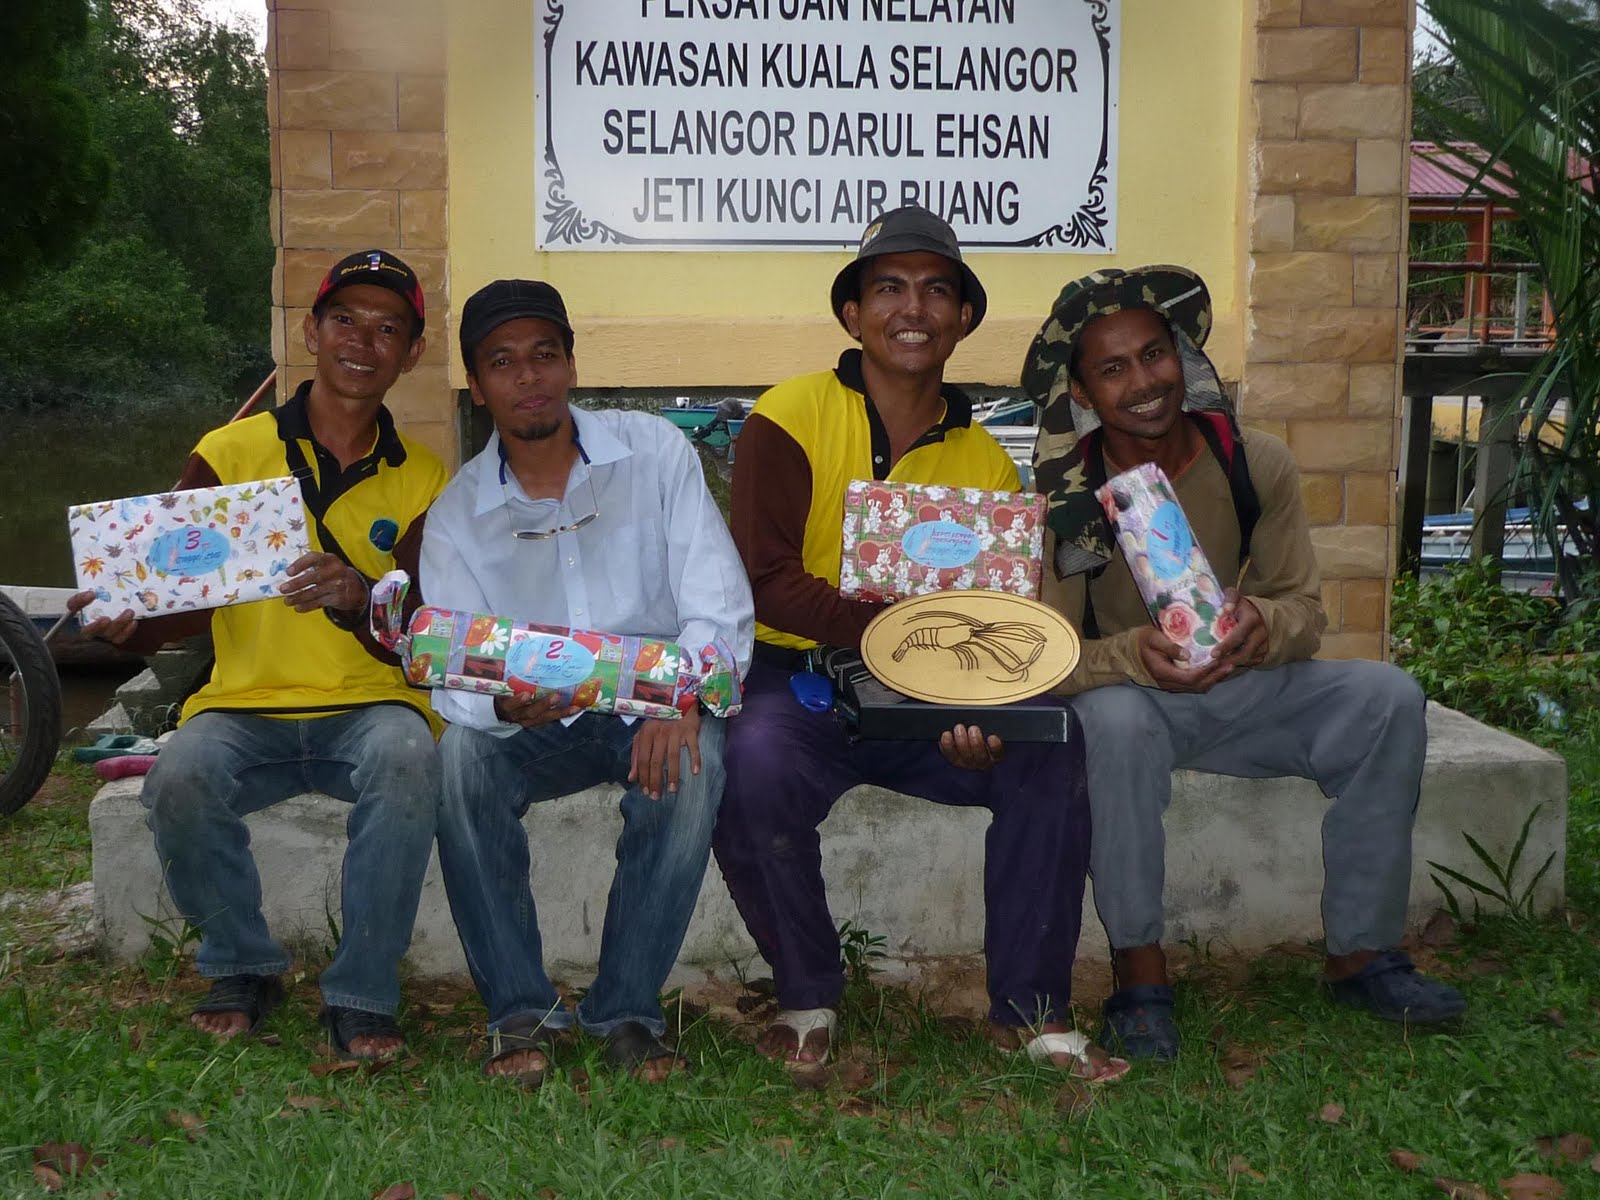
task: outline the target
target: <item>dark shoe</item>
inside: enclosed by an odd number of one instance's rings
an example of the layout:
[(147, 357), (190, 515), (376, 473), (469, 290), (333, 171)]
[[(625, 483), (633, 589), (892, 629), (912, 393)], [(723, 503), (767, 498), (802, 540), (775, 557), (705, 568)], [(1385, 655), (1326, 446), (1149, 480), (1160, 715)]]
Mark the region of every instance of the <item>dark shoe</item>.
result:
[(191, 1015), (233, 1013), (242, 1013), (249, 1021), (249, 1026), (241, 1036), (252, 1037), (259, 1033), (268, 1016), (283, 998), (284, 992), (280, 978), (276, 975), (260, 975), (241, 974), (218, 977), (213, 981), (206, 997), (191, 1010)]
[[(531, 1091), (539, 1088), (547, 1076), (557, 1039), (563, 1030), (545, 1025), (535, 1017), (514, 1018), (500, 1029), (489, 1032), (489, 1053), (484, 1069), (485, 1077), (510, 1079), (525, 1090)], [(489, 1072), (489, 1066), (512, 1055), (523, 1051), (537, 1051), (545, 1057), (545, 1065), (512, 1072)]]
[(1177, 1059), (1181, 1038), (1174, 1018), (1175, 998), (1172, 988), (1166, 985), (1138, 985), (1117, 990), (1104, 1004), (1105, 1023), (1097, 1040), (1106, 1049), (1132, 1059)]
[(399, 1056), (404, 1046), (377, 1053), (363, 1053), (352, 1050), (351, 1045), (356, 1039), (366, 1037), (392, 1037), (403, 1038), (403, 1033), (391, 1015), (347, 1007), (324, 1006), (319, 1013), (318, 1021), (326, 1030), (333, 1047), (342, 1059), (369, 1061), (386, 1060)]
[(1418, 972), (1408, 955), (1400, 951), (1388, 951), (1376, 957), (1354, 975), (1337, 981), (1323, 981), (1335, 1003), (1368, 1010), (1383, 1020), (1416, 1024), (1434, 1024), (1454, 1019), (1465, 1011), (1467, 1001), (1457, 989), (1429, 978)]
[(641, 1066), (662, 1059), (672, 1059), (674, 1071), (687, 1071), (690, 1065), (639, 1022), (627, 1021), (614, 1028), (605, 1040), (605, 1061), (613, 1068), (633, 1073)]

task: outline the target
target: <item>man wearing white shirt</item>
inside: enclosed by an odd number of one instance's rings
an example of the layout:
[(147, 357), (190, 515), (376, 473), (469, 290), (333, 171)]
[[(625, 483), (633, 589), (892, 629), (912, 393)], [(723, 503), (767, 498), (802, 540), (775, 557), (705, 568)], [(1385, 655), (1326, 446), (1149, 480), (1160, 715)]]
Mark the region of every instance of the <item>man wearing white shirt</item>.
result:
[[(463, 307), (460, 335), (471, 395), (493, 418), (497, 432), (446, 488), (427, 518), (419, 569), (429, 604), (526, 621), (657, 638), (695, 649), (721, 637), (746, 670), (753, 642), (753, 602), (741, 563), (691, 445), (669, 422), (647, 413), (576, 410), (567, 399), (576, 379), (572, 329), (560, 294), (547, 283), (504, 279), (479, 290)], [(491, 1047), (486, 1073), (536, 1086), (544, 1077), (554, 1036), (574, 1023), (544, 971), (522, 816), (530, 805), (607, 781), (629, 784), (621, 802), (624, 823), (601, 939), (599, 974), (575, 1012), (578, 1025), (607, 1041), (607, 1060), (653, 1082), (681, 1062), (665, 1044), (659, 992), (679, 950), (702, 881), (723, 786), (723, 720), (693, 709), (676, 720), (633, 719), (560, 707), (553, 696), (497, 696), (437, 689), (433, 707), (450, 723), (441, 743), (446, 783), (439, 830), (440, 859), (449, 900), (473, 976), (488, 1010)]]

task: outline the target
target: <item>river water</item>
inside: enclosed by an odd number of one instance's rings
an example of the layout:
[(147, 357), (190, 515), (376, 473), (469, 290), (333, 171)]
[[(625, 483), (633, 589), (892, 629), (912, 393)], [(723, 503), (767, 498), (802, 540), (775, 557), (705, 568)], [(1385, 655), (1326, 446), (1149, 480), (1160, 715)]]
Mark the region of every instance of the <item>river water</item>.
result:
[[(0, 412), (0, 583), (64, 587), (75, 586), (65, 515), (69, 504), (169, 490), (201, 433), (228, 420), (240, 402), (227, 394), (209, 398), (146, 402), (121, 408), (100, 405)], [(130, 671), (63, 669), (63, 727), (73, 731), (103, 711), (111, 693)]]

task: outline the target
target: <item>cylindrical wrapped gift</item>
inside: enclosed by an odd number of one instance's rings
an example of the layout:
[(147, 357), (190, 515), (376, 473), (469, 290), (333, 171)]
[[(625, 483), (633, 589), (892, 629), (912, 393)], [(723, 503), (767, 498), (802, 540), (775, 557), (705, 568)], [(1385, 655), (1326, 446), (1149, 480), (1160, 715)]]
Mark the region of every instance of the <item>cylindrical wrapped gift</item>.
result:
[(1215, 647), (1237, 623), (1231, 614), (1223, 614), (1224, 593), (1162, 469), (1154, 463), (1142, 465), (1112, 478), (1095, 493), (1116, 533), (1117, 540), (1150, 615), (1160, 630), (1186, 651), (1189, 666), (1201, 666), (1210, 661)]
[(663, 640), (515, 621), (507, 618), (423, 605), (406, 622), (402, 605), (411, 581), (403, 570), (387, 574), (372, 590), (371, 622), (376, 641), (399, 654), (407, 680), (416, 687), (459, 689), (488, 694), (557, 694), (561, 703), (604, 713), (671, 719), (701, 702), (715, 716), (733, 715), (742, 706), (737, 660), (721, 639), (692, 651)]

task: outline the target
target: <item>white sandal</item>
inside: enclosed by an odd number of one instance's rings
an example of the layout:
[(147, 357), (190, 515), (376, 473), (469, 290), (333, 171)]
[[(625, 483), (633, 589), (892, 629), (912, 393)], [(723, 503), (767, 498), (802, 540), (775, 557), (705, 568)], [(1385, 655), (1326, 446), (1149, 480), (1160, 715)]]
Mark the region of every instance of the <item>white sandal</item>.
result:
[[(1096, 1065), (1089, 1052), (1091, 1042), (1082, 1032), (1074, 1031), (1040, 1033), (1026, 1040), (1019, 1048), (1031, 1061), (1054, 1063), (1054, 1056), (1061, 1053), (1071, 1056), (1079, 1066), (1093, 1072)], [(1108, 1057), (1112, 1070), (1100, 1076), (1073, 1074), (1083, 1082), (1093, 1085), (1118, 1080), (1130, 1070), (1129, 1061), (1120, 1058)]]
[(768, 1029), (782, 1027), (793, 1031), (797, 1036), (796, 1055), (804, 1049), (807, 1038), (816, 1031), (823, 1030), (828, 1034), (828, 1046), (814, 1063), (806, 1063), (785, 1055), (787, 1065), (799, 1066), (824, 1065), (830, 1057), (837, 1026), (837, 1012), (830, 1008), (816, 1008), (804, 1010), (779, 1010), (769, 1023)]

